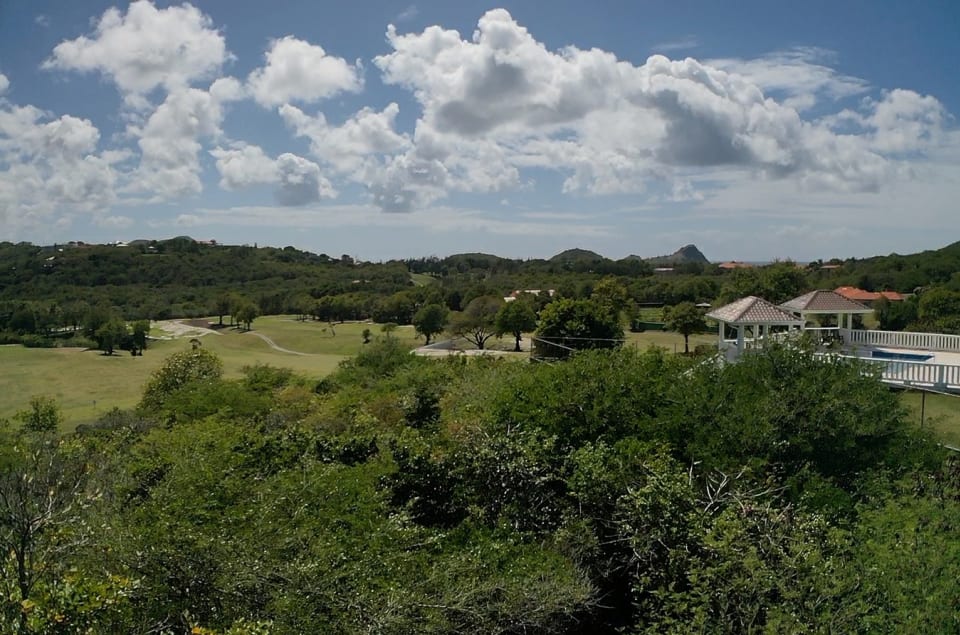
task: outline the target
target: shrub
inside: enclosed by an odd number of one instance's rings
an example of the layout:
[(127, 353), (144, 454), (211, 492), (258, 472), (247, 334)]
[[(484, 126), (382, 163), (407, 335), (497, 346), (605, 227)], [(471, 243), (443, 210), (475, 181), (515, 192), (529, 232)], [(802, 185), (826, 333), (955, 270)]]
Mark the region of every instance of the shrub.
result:
[(56, 345), (55, 341), (44, 336), (33, 334), (25, 334), (21, 336), (21, 344), (27, 348), (54, 348)]

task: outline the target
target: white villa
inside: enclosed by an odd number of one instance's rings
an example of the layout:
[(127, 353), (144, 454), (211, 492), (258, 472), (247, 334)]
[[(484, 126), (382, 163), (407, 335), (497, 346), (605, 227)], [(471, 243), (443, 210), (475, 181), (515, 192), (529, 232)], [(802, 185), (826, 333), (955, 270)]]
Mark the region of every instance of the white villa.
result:
[[(781, 339), (791, 333), (807, 332), (814, 335), (814, 340), (820, 343), (834, 343), (833, 352), (823, 353), (864, 360), (881, 368), (881, 380), (892, 385), (960, 394), (960, 335), (854, 329), (853, 316), (872, 313), (872, 309), (832, 291), (818, 290), (803, 295), (777, 306), (759, 297), (749, 296), (708, 312), (705, 316), (718, 322), (718, 349), (727, 361), (734, 361), (746, 351), (762, 348), (765, 342)], [(823, 327), (809, 323), (812, 318), (821, 315), (836, 316), (836, 326)]]

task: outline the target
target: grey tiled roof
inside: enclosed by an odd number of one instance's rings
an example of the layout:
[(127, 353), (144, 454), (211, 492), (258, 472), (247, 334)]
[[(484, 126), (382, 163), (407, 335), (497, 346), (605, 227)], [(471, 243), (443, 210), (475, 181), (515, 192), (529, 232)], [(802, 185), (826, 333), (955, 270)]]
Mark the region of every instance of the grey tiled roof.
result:
[(707, 313), (707, 317), (730, 324), (800, 324), (801, 320), (792, 314), (756, 296), (748, 296)]
[(790, 300), (780, 305), (781, 308), (791, 311), (834, 313), (848, 312), (869, 313), (871, 309), (855, 301), (849, 299), (831, 290), (816, 290)]

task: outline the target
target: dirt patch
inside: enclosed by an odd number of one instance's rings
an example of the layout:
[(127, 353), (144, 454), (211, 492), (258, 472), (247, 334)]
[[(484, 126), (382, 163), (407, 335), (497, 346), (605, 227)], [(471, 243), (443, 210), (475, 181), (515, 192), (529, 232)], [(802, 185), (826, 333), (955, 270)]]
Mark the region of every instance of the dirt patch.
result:
[(185, 320), (180, 320), (180, 323), (196, 328), (205, 329), (211, 329), (214, 327), (207, 320), (197, 319), (187, 319)]
[(210, 334), (221, 335), (216, 331), (209, 328), (209, 323), (205, 320), (163, 320), (154, 322), (152, 326), (166, 334), (162, 336), (153, 339), (175, 339), (187, 337), (201, 337)]

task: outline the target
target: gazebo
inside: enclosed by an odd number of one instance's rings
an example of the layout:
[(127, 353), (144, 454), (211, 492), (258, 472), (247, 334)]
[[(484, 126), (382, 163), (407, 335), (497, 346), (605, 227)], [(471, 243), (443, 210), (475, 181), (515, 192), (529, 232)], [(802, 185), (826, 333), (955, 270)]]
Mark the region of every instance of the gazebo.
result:
[[(805, 320), (761, 298), (754, 296), (748, 296), (707, 313), (706, 317), (716, 320), (719, 324), (718, 334), (719, 336), (718, 349), (727, 351), (728, 360), (739, 356), (748, 346), (755, 347), (762, 346), (763, 338), (769, 336), (773, 327), (786, 327), (786, 330), (802, 329)], [(737, 335), (734, 347), (728, 346), (734, 342), (724, 339), (727, 326), (736, 329)], [(746, 337), (749, 328), (750, 338)]]
[(851, 300), (832, 290), (815, 290), (781, 304), (780, 308), (800, 316), (804, 323), (804, 328), (810, 316), (823, 315), (837, 315), (837, 327), (826, 329), (838, 331), (853, 328), (853, 316), (858, 314), (862, 315), (872, 313), (872, 309), (858, 302)]

